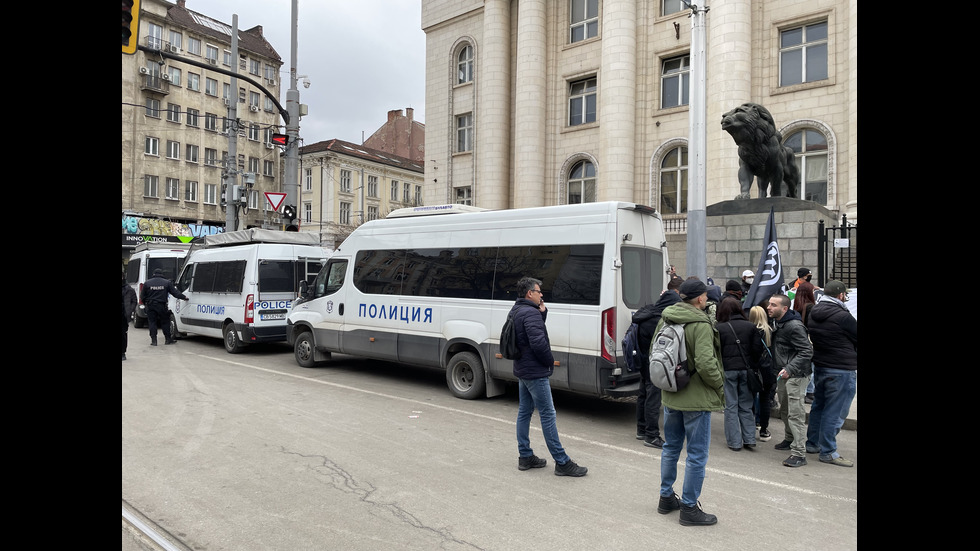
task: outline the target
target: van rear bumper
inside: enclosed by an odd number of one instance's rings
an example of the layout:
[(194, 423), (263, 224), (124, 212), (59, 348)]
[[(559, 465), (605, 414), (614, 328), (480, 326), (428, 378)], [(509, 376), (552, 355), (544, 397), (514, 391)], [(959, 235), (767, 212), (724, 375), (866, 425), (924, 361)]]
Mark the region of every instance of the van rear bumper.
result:
[(282, 342), (287, 340), (287, 330), (286, 325), (269, 327), (256, 327), (243, 324), (235, 324), (242, 337), (243, 342), (248, 343)]

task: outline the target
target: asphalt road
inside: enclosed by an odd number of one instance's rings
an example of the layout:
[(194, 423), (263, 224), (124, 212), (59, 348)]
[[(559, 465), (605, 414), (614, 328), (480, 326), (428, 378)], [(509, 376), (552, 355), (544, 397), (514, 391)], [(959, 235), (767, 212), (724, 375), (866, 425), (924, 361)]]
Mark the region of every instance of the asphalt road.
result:
[[(122, 362), (122, 502), (170, 537), (175, 550), (857, 549), (857, 472), (860, 464), (856, 431), (841, 431), (838, 449), (859, 466), (843, 468), (817, 462), (795, 470), (781, 465), (787, 454), (771, 447), (781, 440), (783, 424), (773, 419), (773, 439), (754, 451), (731, 452), (724, 443), (722, 413), (713, 414), (708, 474), (700, 501), (705, 511), (718, 515), (719, 523), (710, 527), (680, 527), (677, 516), (657, 514), (660, 452), (635, 439), (634, 404), (555, 392), (558, 426), (567, 453), (590, 472), (581, 479), (556, 476), (535, 415), (530, 440), (547, 468), (518, 472), (514, 422), (518, 400), (514, 386), (504, 396), (474, 401), (458, 400), (447, 389), (442, 372), (342, 357), (321, 368), (300, 369), (286, 344), (254, 347), (243, 354), (228, 355), (219, 340), (192, 338), (150, 348), (145, 330), (130, 329), (129, 360)], [(124, 526), (123, 550), (154, 549), (136, 542)]]

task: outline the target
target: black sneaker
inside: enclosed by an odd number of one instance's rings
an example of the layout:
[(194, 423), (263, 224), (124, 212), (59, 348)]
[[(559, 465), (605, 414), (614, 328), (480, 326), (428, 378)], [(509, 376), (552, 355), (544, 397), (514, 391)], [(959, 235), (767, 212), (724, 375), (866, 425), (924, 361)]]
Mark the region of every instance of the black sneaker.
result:
[(646, 439), (643, 444), (648, 447), (654, 447), (652, 448), (662, 449), (665, 442), (661, 437), (658, 436), (652, 439)]
[(519, 457), (518, 469), (522, 471), (528, 470), (532, 468), (542, 468), (546, 466), (547, 461), (534, 455), (526, 457)]
[(668, 514), (673, 511), (680, 510), (681, 508), (681, 503), (679, 498), (675, 492), (670, 496), (660, 496), (657, 512), (661, 514)]
[(771, 433), (766, 429), (760, 429), (759, 434), (758, 440), (765, 442), (769, 441), (771, 438)]
[(700, 506), (700, 502), (695, 506), (689, 507), (682, 504), (679, 522), (684, 526), (702, 526), (713, 525), (717, 523), (717, 519), (716, 515), (704, 513)]
[(784, 460), (783, 465), (789, 467), (800, 467), (806, 465), (807, 461), (805, 457), (801, 456), (791, 456)]
[(586, 467), (578, 466), (574, 461), (570, 460), (564, 464), (556, 464), (555, 469), (555, 475), (560, 476), (567, 476), (578, 477), (585, 476), (588, 470)]
[(636, 439), (639, 440), (643, 440), (647, 437), (646, 436), (645, 432), (642, 432), (638, 430), (636, 434)]
[(791, 442), (786, 440), (784, 440), (774, 446), (774, 449), (779, 450), (789, 450), (791, 446)]
[(756, 444), (754, 443), (750, 444), (744, 444), (744, 448), (751, 451), (755, 451), (756, 447)]

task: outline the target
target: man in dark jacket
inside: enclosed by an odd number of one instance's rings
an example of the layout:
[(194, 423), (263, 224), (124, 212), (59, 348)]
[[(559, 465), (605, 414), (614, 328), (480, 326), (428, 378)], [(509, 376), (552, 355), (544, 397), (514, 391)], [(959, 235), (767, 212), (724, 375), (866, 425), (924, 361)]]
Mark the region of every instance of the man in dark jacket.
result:
[(530, 445), (529, 434), (530, 421), (533, 411), (537, 408), (545, 441), (552, 456), (556, 462), (555, 475), (579, 477), (587, 474), (587, 468), (579, 466), (568, 457), (559, 439), (549, 378), (555, 369), (546, 324), (547, 311), (540, 287), (542, 281), (525, 276), (518, 283), (519, 297), (509, 314), (513, 317), (520, 357), (514, 361), (513, 372), (519, 383), (519, 407), (517, 419), (517, 437), (519, 452), (518, 470), (544, 467), (547, 461), (534, 455)]
[(136, 293), (127, 282), (124, 274), (122, 277), (122, 360), (126, 360), (126, 354), (128, 342), (128, 332), (129, 324), (132, 318), (133, 313), (137, 306), (137, 300)]
[(641, 307), (632, 317), (632, 322), (638, 324), (637, 343), (640, 352), (638, 360), (640, 368), (641, 380), (636, 409), (637, 429), (636, 438), (644, 440), (644, 446), (662, 449), (664, 442), (660, 433), (659, 421), (661, 405), (661, 390), (653, 385), (649, 376), (649, 366), (647, 354), (658, 323), (665, 308), (681, 300), (677, 290), (683, 280), (676, 276), (668, 282), (667, 289), (660, 297), (656, 303)]
[(179, 292), (171, 281), (163, 277), (163, 270), (158, 268), (154, 270), (154, 277), (145, 281), (142, 291), (142, 301), (146, 307), (151, 345), (157, 346), (157, 327), (161, 328), (165, 337), (165, 344), (170, 345), (176, 343), (171, 334), (167, 303), (169, 294), (182, 300), (190, 300), (183, 293)]
[(775, 369), (779, 369), (777, 376), (777, 391), (780, 403), (780, 417), (784, 423), (784, 440), (774, 447), (778, 450), (791, 450), (791, 455), (782, 463), (789, 467), (799, 467), (807, 464), (805, 453), (806, 427), (806, 412), (804, 406), (804, 398), (811, 372), (812, 347), (805, 327), (799, 314), (790, 308), (791, 301), (787, 295), (777, 294), (770, 297), (768, 307), (768, 314), (774, 321), (774, 328), (772, 334), (772, 350)]
[(807, 452), (819, 452), (819, 461), (839, 466), (852, 467), (853, 462), (842, 457), (837, 451), (836, 438), (840, 413), (848, 407), (856, 389), (857, 353), (857, 322), (844, 304), (847, 300), (846, 288), (842, 282), (831, 279), (824, 288), (825, 293), (811, 309), (807, 322), (810, 337), (813, 343), (814, 399), (811, 407), (806, 446)]

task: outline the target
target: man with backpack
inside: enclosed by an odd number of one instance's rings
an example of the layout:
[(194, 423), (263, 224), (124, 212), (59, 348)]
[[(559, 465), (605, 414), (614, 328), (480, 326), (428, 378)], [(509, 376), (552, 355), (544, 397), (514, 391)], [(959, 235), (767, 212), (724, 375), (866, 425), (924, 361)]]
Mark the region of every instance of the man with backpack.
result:
[(645, 446), (662, 449), (664, 442), (661, 436), (659, 423), (661, 404), (661, 390), (653, 385), (650, 379), (648, 356), (651, 341), (661, 317), (663, 310), (681, 300), (677, 291), (683, 280), (679, 277), (672, 277), (668, 283), (667, 289), (660, 297), (656, 303), (641, 307), (632, 317), (632, 322), (638, 324), (636, 359), (641, 375), (641, 380), (636, 409), (637, 429), (636, 438), (644, 441)]
[[(688, 371), (691, 375), (688, 384), (676, 392), (662, 390), (662, 400), (664, 408), (664, 434), (666, 438), (661, 457), (661, 480), (658, 513), (666, 514), (680, 509), (680, 524), (684, 526), (716, 525), (717, 516), (703, 512), (699, 503), (708, 457), (711, 429), (711, 411), (722, 411), (725, 405), (723, 387), (724, 377), (721, 362), (720, 339), (704, 311), (708, 301), (706, 284), (693, 277), (683, 281), (678, 290), (681, 301), (664, 309), (656, 333), (660, 332), (665, 323), (683, 324), (683, 329)], [(682, 494), (679, 498), (672, 488), (677, 477), (677, 464), (686, 439), (687, 457)]]

